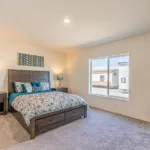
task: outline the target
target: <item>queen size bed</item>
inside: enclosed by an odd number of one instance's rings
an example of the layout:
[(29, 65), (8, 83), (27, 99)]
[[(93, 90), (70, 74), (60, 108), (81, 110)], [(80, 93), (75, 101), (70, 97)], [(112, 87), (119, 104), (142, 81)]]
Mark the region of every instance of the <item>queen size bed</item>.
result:
[(12, 113), (14, 116), (20, 123), (29, 133), (31, 139), (34, 139), (36, 135), (40, 134), (41, 133), (54, 128), (81, 118), (83, 117), (86, 118), (87, 116), (87, 103), (80, 97), (76, 95), (53, 91), (51, 90), (39, 92), (29, 93), (17, 93), (15, 92), (14, 83), (17, 82), (27, 83), (34, 82), (49, 82), (50, 84), (50, 75), (48, 71), (36, 71), (16, 70), (8, 70), (8, 81), (9, 103), (9, 108)]

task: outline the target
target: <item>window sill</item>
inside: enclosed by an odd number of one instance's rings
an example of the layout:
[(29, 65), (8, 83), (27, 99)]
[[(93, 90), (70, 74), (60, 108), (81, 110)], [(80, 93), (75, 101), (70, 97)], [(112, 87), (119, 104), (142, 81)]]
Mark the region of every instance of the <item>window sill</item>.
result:
[(88, 95), (94, 96), (101, 97), (109, 99), (116, 100), (124, 101), (128, 102), (130, 100), (127, 98), (118, 97), (112, 96), (108, 96), (97, 94), (91, 94), (91, 93)]

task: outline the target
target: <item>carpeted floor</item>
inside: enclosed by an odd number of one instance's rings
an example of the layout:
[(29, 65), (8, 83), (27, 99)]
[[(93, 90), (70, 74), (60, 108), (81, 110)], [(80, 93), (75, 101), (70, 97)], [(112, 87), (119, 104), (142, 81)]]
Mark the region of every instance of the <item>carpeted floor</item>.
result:
[(12, 115), (12, 114), (9, 113), (8, 115), (0, 115), (0, 150), (3, 148), (6, 148), (11, 146), (12, 145), (16, 144), (29, 140), (29, 135), (24, 129)]
[[(88, 113), (88, 118), (79, 120), (50, 131), (43, 134), (37, 137), (33, 140), (29, 141), (29, 135), (25, 131), (15, 120), (10, 114), (6, 116), (2, 117), (0, 115), (0, 131), (3, 135), (0, 134), (0, 146), (3, 145), (2, 147), (7, 146), (13, 145), (8, 149), (11, 150), (150, 150), (150, 124), (139, 121), (125, 117), (120, 116), (94, 109), (90, 109)], [(26, 140), (28, 141), (21, 143), (19, 143)], [(13, 144), (18, 144), (14, 146)]]

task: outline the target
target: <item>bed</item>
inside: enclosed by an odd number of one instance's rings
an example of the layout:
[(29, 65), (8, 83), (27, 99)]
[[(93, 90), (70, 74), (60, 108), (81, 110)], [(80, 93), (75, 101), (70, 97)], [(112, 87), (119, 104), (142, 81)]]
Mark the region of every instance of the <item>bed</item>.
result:
[[(32, 102), (32, 100), (35, 101), (34, 97), (41, 97), (45, 96), (48, 100), (48, 98), (53, 96), (54, 100), (52, 101), (55, 101), (55, 97), (66, 97), (66, 99), (68, 99), (67, 97), (73, 96), (72, 94), (68, 94), (60, 92), (50, 91), (47, 92), (43, 93), (37, 93), (29, 95), (24, 95), (16, 96), (14, 101), (12, 105), (9, 102), (9, 109), (12, 113), (13, 115), (18, 121), (27, 131), (30, 135), (30, 139), (34, 139), (37, 135), (46, 131), (60, 126), (78, 119), (87, 117), (87, 106), (85, 103), (81, 103), (74, 105), (70, 104), (70, 106), (67, 104), (65, 105), (69, 107), (66, 107), (59, 109), (54, 110), (50, 112), (38, 115), (33, 116), (27, 124), (27, 120), (22, 112), (17, 109), (16, 109), (15, 105), (18, 106), (14, 103), (19, 103), (19, 99), (24, 100), (23, 97), (26, 97), (26, 100)], [(15, 92), (15, 90), (13, 84), (15, 82), (32, 82), (36, 81), (41, 82), (50, 82), (50, 75), (48, 71), (37, 71), (17, 70), (8, 70), (8, 91), (9, 95), (10, 95)], [(74, 95), (74, 97), (79, 97)], [(45, 105), (46, 101), (44, 101)]]

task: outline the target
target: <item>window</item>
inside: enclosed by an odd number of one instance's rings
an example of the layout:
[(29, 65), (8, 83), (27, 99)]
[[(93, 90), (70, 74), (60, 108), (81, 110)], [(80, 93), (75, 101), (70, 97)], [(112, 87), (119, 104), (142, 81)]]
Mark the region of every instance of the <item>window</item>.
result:
[(121, 83), (126, 83), (126, 78), (121, 78)]
[(127, 54), (123, 55), (115, 56), (103, 58), (90, 59), (90, 94), (104, 96), (112, 97), (122, 99), (129, 99), (129, 70), (130, 58), (129, 54)]
[(118, 74), (115, 72), (114, 75), (115, 76)]
[(104, 82), (105, 80), (105, 76), (104, 75), (100, 75), (100, 82)]

